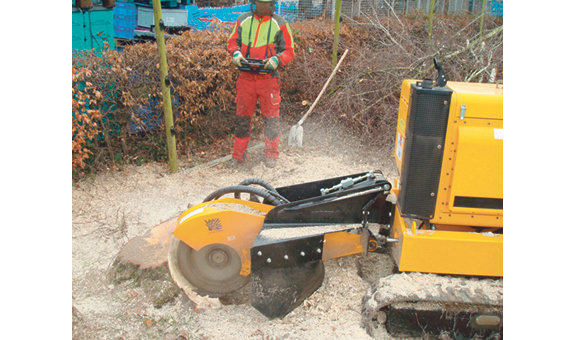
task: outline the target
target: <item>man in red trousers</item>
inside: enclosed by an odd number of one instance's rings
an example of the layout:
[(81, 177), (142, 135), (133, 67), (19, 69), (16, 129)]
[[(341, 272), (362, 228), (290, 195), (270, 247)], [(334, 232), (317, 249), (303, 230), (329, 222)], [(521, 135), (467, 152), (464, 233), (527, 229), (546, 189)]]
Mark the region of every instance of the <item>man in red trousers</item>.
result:
[(275, 7), (275, 0), (252, 0), (252, 11), (241, 14), (238, 18), (233, 32), (228, 41), (228, 51), (232, 57), (235, 65), (241, 67), (243, 62), (247, 62), (247, 58), (263, 60), (265, 69), (270, 72), (242, 71), (236, 83), (236, 120), (234, 149), (231, 160), (228, 164), (229, 168), (237, 167), (243, 160), (251, 135), (251, 123), (253, 112), (259, 99), (261, 112), (264, 118), (265, 162), (266, 167), (275, 167), (279, 153), (278, 146), (280, 138), (279, 122), (280, 82), (278, 67), (283, 66), (292, 60), (294, 56), (293, 41), (291, 31), (287, 22), (284, 18), (274, 13)]

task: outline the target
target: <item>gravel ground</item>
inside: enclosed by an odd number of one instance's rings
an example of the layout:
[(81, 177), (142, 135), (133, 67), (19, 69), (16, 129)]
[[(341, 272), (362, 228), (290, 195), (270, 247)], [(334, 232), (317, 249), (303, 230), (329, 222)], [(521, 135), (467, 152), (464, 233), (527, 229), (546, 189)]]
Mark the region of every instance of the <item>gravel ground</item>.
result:
[(277, 187), (378, 169), (391, 181), (396, 174), (395, 163), (384, 150), (370, 150), (343, 133), (331, 130), (329, 134), (312, 126), (305, 129), (303, 150), (289, 150), (286, 139), (280, 145), (281, 156), (275, 169), (267, 169), (263, 164), (263, 150), (251, 152), (250, 162), (234, 170), (226, 169), (223, 164), (191, 171), (181, 168), (179, 172), (170, 175), (168, 165), (153, 164), (126, 167), (120, 171), (109, 171), (80, 182), (72, 191), (72, 275), (73, 339), (371, 339), (360, 325), (360, 302), (368, 286), (376, 277), (388, 274), (393, 266), (391, 258), (383, 253), (355, 256), (325, 261), (326, 276), (322, 286), (300, 306), (282, 320), (268, 320), (249, 304), (249, 298), (237, 299), (219, 309), (197, 309), (173, 284), (167, 275), (151, 280), (133, 278), (115, 281), (109, 279), (117, 255), (127, 241), (136, 236), (142, 235), (161, 222), (176, 217), (192, 205), (199, 203), (210, 193), (222, 187), (236, 184), (249, 177), (261, 178)]

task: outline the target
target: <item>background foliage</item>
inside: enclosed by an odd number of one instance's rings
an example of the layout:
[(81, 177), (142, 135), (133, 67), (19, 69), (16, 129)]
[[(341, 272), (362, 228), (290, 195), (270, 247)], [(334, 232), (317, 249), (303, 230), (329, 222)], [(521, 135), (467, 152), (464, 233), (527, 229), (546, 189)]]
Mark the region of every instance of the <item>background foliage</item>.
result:
[[(324, 124), (343, 124), (352, 133), (361, 135), (365, 142), (391, 148), (395, 135), (395, 119), (398, 105), (400, 85), (403, 79), (434, 78), (433, 57), (441, 61), (449, 80), (456, 81), (494, 82), (502, 79), (503, 65), (503, 27), (501, 18), (486, 18), (482, 33), (479, 18), (464, 15), (435, 17), (430, 38), (428, 17), (420, 15), (400, 17), (390, 15), (383, 17), (365, 17), (354, 20), (346, 18), (340, 26), (339, 51), (350, 50), (337, 75), (314, 111), (313, 119)], [(73, 118), (72, 169), (74, 178), (105, 168), (116, 168), (128, 163), (140, 164), (152, 161), (165, 161), (167, 153), (164, 128), (160, 114), (162, 104), (156, 43), (140, 43), (125, 46), (122, 52), (108, 49), (101, 52), (84, 51), (74, 54), (72, 69)], [(211, 30), (187, 32), (167, 40), (166, 44), (175, 118), (176, 136), (179, 158), (190, 165), (201, 161), (204, 156), (219, 157), (232, 152), (235, 106), (234, 84), (238, 74), (226, 50), (231, 27), (216, 23)], [(307, 109), (301, 102), (312, 103), (332, 71), (333, 21), (316, 19), (291, 24), (296, 46), (296, 55), (292, 62), (280, 70), (282, 81), (282, 120), (287, 127), (295, 124)], [(253, 135), (261, 133), (261, 122), (254, 120)]]

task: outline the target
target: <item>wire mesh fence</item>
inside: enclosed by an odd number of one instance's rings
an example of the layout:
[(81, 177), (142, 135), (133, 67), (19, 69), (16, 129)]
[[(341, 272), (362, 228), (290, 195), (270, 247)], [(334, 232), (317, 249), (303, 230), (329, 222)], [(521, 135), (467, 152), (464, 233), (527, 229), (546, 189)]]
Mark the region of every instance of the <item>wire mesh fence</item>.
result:
[[(434, 15), (441, 14), (472, 14), (479, 15), (484, 10), (487, 15), (497, 16), (501, 16), (503, 11), (503, 0), (341, 0), (341, 16), (346, 17), (357, 18), (365, 15), (400, 14), (430, 13), (432, 7)], [(278, 0), (276, 4), (276, 13), (281, 15), (289, 21), (311, 19), (321, 17), (334, 20), (335, 16), (336, 0)], [(250, 2), (243, 0), (237, 0), (232, 5), (241, 5)]]

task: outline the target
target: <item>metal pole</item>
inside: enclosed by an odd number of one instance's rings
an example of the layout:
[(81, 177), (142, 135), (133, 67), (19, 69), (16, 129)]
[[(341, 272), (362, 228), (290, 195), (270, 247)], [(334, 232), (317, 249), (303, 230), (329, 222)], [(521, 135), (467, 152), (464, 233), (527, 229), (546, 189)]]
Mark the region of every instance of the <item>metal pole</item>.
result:
[(334, 68), (337, 63), (337, 52), (338, 48), (339, 32), (339, 28), (341, 12), (341, 6), (342, 0), (337, 0), (336, 5), (335, 21), (334, 40), (332, 58), (332, 65)]
[(172, 107), (171, 101), (170, 84), (168, 77), (167, 59), (166, 56), (164, 34), (164, 24), (162, 19), (161, 4), (161, 0), (153, 0), (153, 5), (156, 41), (158, 49), (160, 70), (160, 75), (163, 101), (163, 105), (165, 128), (167, 141), (170, 170), (172, 173), (178, 171), (175, 133), (173, 122)]

